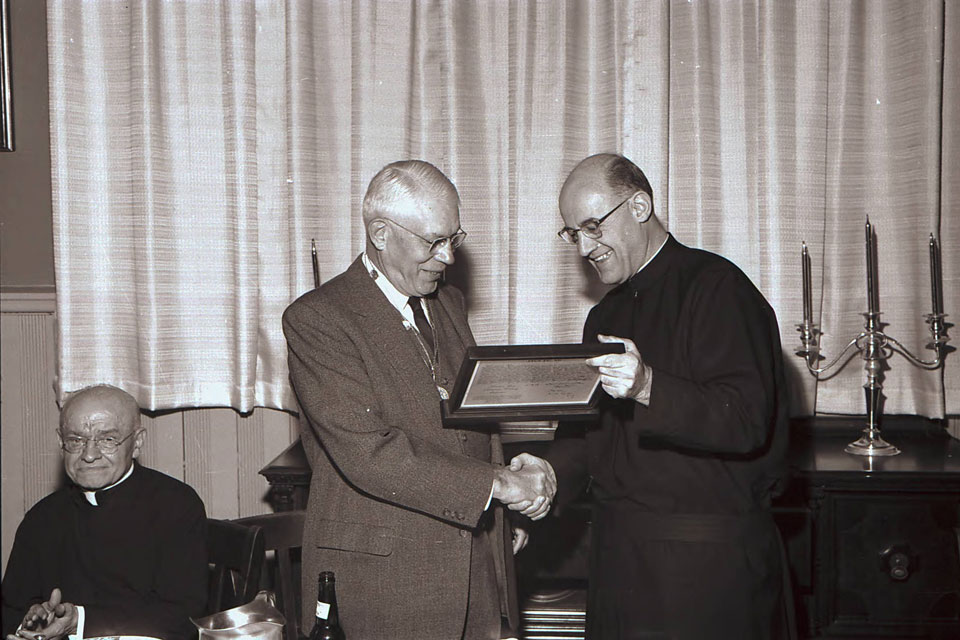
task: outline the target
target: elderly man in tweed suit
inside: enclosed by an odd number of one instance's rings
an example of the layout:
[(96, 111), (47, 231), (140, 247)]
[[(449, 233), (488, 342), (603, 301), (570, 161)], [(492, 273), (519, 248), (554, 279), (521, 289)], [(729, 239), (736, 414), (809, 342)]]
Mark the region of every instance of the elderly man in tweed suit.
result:
[(414, 160), (389, 164), (372, 179), (363, 202), (363, 221), (367, 236), (365, 251), (346, 271), (295, 301), (284, 313), (283, 326), (288, 345), (291, 379), (303, 413), (303, 440), (313, 471), (305, 528), (303, 558), (304, 630), (312, 627), (317, 574), (326, 569), (336, 573), (340, 622), (350, 639), (499, 639), (502, 626), (516, 628), (518, 620), (509, 525), (504, 517), (503, 504), (534, 518), (545, 516), (556, 488), (554, 472), (543, 460), (522, 453), (505, 468), (499, 435), (483, 430), (442, 428), (439, 402), (448, 392), (466, 348), (474, 344), (461, 292), (441, 280), (465, 234), (460, 227), (458, 194), (453, 184), (432, 164)]

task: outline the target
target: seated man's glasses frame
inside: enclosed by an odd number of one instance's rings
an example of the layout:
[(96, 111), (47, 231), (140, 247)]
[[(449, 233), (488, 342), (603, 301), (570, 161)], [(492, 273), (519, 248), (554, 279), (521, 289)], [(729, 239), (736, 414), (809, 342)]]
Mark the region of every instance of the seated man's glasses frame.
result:
[(137, 429), (121, 439), (114, 435), (98, 436), (92, 438), (74, 435), (65, 435), (58, 430), (60, 436), (62, 449), (70, 453), (79, 453), (85, 450), (88, 443), (92, 440), (97, 449), (102, 453), (109, 455), (115, 453), (124, 442), (142, 430)]

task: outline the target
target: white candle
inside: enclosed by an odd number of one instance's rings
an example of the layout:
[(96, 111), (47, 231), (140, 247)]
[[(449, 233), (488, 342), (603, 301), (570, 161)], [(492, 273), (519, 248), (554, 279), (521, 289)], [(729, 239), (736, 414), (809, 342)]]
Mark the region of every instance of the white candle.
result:
[(865, 227), (865, 246), (866, 258), (867, 280), (867, 291), (868, 313), (874, 313), (877, 311), (878, 301), (878, 296), (876, 290), (876, 284), (874, 278), (874, 265), (873, 238), (872, 227), (868, 217)]
[(802, 247), (802, 251), (801, 255), (802, 263), (802, 288), (803, 310), (803, 319), (804, 323), (810, 323), (812, 319), (812, 293), (811, 284), (810, 261), (807, 245), (804, 240)]
[(932, 233), (931, 232), (929, 242), (930, 273), (931, 287), (932, 313), (935, 315), (942, 313), (942, 285), (940, 267), (939, 247)]

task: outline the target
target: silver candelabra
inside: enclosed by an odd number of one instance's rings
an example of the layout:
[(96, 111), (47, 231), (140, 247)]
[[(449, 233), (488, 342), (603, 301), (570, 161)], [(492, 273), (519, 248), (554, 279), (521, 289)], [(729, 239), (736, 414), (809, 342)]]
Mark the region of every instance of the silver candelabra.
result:
[(939, 246), (932, 233), (929, 241), (932, 311), (924, 316), (931, 332), (931, 340), (925, 347), (934, 351), (934, 359), (925, 360), (913, 354), (901, 343), (881, 330), (876, 271), (876, 246), (873, 230), (868, 218), (865, 229), (865, 242), (867, 269), (867, 312), (862, 314), (865, 319), (863, 331), (849, 341), (842, 351), (830, 362), (821, 366), (820, 361), (825, 359), (820, 352), (819, 343), (820, 327), (812, 321), (812, 300), (810, 278), (810, 260), (806, 242), (802, 247), (803, 285), (803, 322), (797, 325), (802, 345), (795, 353), (804, 359), (808, 370), (817, 377), (829, 371), (842, 362), (835, 372), (839, 372), (849, 360), (844, 358), (852, 349), (859, 353), (864, 362), (866, 380), (863, 386), (866, 404), (867, 423), (860, 438), (844, 447), (847, 453), (869, 456), (891, 456), (900, 453), (899, 449), (881, 438), (878, 422), (882, 392), (883, 363), (897, 351), (912, 364), (921, 368), (932, 370), (940, 367), (948, 350), (946, 344), (949, 340), (944, 319)]

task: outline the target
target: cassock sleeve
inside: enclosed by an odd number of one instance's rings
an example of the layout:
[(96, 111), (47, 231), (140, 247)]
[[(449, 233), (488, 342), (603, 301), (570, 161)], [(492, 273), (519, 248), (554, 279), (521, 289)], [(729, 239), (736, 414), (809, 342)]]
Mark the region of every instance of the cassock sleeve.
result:
[(653, 367), (653, 379), (649, 406), (637, 404), (634, 410), (633, 427), (640, 433), (652, 435), (682, 447), (722, 454), (749, 454), (766, 446), (774, 427), (777, 396), (777, 357), (781, 348), (774, 313), (742, 272), (729, 269), (712, 268), (702, 273), (689, 291), (680, 321), (687, 325), (680, 344), (675, 345), (681, 352), (690, 374), (680, 375)]
[(553, 466), (557, 479), (558, 487), (554, 502), (554, 515), (558, 514), (581, 495), (588, 482), (588, 469), (587, 450), (582, 430), (583, 422), (567, 423), (561, 422), (558, 426), (553, 441), (549, 443), (542, 456)]
[(51, 550), (59, 547), (59, 541), (55, 539), (56, 530), (43, 527), (29, 512), (17, 530), (2, 583), (2, 632), (4, 638), (16, 630), (31, 605), (46, 601), (50, 594), (48, 589), (45, 594), (45, 574), (49, 573), (46, 566), (50, 561)]
[[(286, 310), (283, 317), (283, 328), (288, 345), (291, 380), (309, 427), (314, 431), (333, 462), (348, 481), (357, 488), (384, 501), (431, 515), (454, 524), (475, 526), (483, 513), (493, 485), (495, 472), (494, 465), (443, 448), (433, 441), (418, 436), (402, 424), (388, 424), (382, 419), (378, 389), (367, 370), (376, 354), (363, 354), (355, 341), (364, 341), (363, 336), (350, 336), (341, 314), (327, 304), (308, 304), (302, 299)], [(464, 521), (454, 520), (453, 511), (463, 514)], [(461, 505), (452, 510), (450, 505)]]

